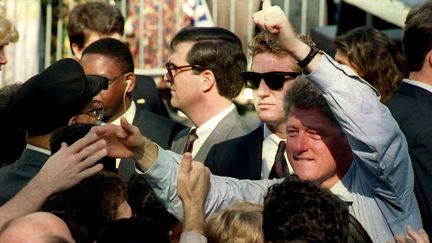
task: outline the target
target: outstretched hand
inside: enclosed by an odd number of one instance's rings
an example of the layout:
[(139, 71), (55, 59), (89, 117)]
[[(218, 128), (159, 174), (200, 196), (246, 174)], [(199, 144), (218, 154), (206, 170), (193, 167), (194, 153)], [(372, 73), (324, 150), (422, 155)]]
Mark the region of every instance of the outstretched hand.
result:
[(92, 128), (91, 133), (95, 133), (98, 138), (102, 138), (107, 142), (108, 152), (108, 157), (121, 158), (133, 158), (136, 160), (140, 160), (144, 152), (143, 153), (143, 148), (145, 139), (142, 135), (137, 127), (127, 122), (125, 118), (121, 118), (121, 122), (120, 126), (109, 124), (105, 124), (101, 126), (97, 126)]
[(40, 171), (35, 177), (36, 181), (48, 185), (51, 193), (58, 192), (71, 187), (77, 184), (83, 179), (95, 174), (103, 169), (103, 164), (96, 164), (99, 160), (107, 155), (107, 146), (106, 141), (100, 139), (95, 135), (90, 133), (69, 146), (65, 143), (62, 143), (61, 149), (49, 158)]

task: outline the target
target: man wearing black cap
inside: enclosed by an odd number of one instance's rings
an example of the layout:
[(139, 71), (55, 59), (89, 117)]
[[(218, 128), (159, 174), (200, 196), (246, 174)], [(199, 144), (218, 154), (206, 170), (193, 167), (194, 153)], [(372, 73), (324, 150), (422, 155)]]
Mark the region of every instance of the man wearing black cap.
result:
[(27, 145), (21, 157), (14, 163), (0, 169), (0, 204), (1, 206), (27, 184), (30, 179), (38, 172), (50, 155), (49, 146), (49, 139), (53, 131), (59, 128), (75, 122), (95, 122), (98, 117), (102, 117), (103, 107), (99, 102), (93, 100), (93, 97), (97, 95), (101, 90), (107, 88), (108, 84), (106, 78), (98, 76), (86, 76), (80, 64), (76, 61), (72, 59), (64, 59), (55, 63), (43, 71), (39, 74), (34, 76), (24, 83), (11, 100), (11, 114), (13, 118), (19, 126), (26, 130), (27, 134)]

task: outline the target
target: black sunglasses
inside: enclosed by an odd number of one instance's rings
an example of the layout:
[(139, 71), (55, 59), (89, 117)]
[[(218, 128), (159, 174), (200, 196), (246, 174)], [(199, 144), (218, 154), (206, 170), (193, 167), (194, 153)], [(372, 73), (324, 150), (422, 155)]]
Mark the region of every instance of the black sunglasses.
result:
[(266, 84), (270, 89), (274, 90), (278, 90), (282, 88), (286, 79), (291, 78), (295, 78), (302, 73), (298, 72), (280, 72), (274, 71), (276, 72), (257, 73), (255, 72), (244, 72), (240, 73), (241, 76), (245, 82), (247, 88), (256, 89), (258, 89), (259, 86), (262, 79), (263, 79)]

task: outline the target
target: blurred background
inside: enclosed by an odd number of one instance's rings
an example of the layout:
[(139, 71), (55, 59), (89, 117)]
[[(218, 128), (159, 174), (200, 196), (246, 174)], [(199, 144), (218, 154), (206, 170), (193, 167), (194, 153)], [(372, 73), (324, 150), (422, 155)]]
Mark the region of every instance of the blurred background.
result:
[[(174, 34), (183, 27), (192, 25), (201, 26), (207, 26), (212, 25), (224, 27), (236, 33), (241, 39), (246, 53), (248, 44), (257, 31), (251, 19), (252, 14), (261, 8), (261, 0), (118, 0), (104, 1), (119, 7), (126, 19), (125, 34), (124, 39), (128, 41), (135, 59), (136, 73), (154, 76), (158, 86), (162, 90), (167, 88), (161, 78), (165, 73), (164, 63), (169, 55), (169, 44)], [(0, 6), (6, 10), (6, 16), (13, 21), (20, 34), (19, 42), (7, 46), (6, 50), (9, 62), (0, 73), (0, 87), (10, 83), (23, 82), (55, 61), (65, 57), (72, 57), (67, 36), (66, 27), (69, 11), (76, 5), (80, 3), (89, 2), (84, 0), (0, 0)], [(371, 26), (384, 31), (399, 43), (405, 18), (411, 6), (425, 0), (273, 0), (272, 3), (278, 5), (287, 13), (295, 28), (299, 33), (309, 34), (319, 47), (331, 55), (334, 54), (333, 40), (335, 36), (355, 27), (365, 25)], [(245, 90), (238, 99), (238, 103), (250, 108), (251, 91)]]

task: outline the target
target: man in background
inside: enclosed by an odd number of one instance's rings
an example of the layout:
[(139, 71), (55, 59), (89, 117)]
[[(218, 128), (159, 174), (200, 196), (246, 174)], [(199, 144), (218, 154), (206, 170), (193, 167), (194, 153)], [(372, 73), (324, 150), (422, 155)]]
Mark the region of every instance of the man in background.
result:
[[(77, 59), (81, 59), (82, 54), (86, 47), (98, 39), (106, 37), (110, 37), (121, 41), (124, 31), (125, 20), (120, 11), (117, 7), (104, 2), (95, 1), (78, 5), (72, 9), (70, 13), (67, 27), (71, 50)], [(136, 75), (136, 87), (131, 94), (131, 96), (139, 108), (143, 108), (162, 116), (169, 118), (168, 112), (166, 107), (159, 95), (158, 90), (152, 77), (143, 75)]]

